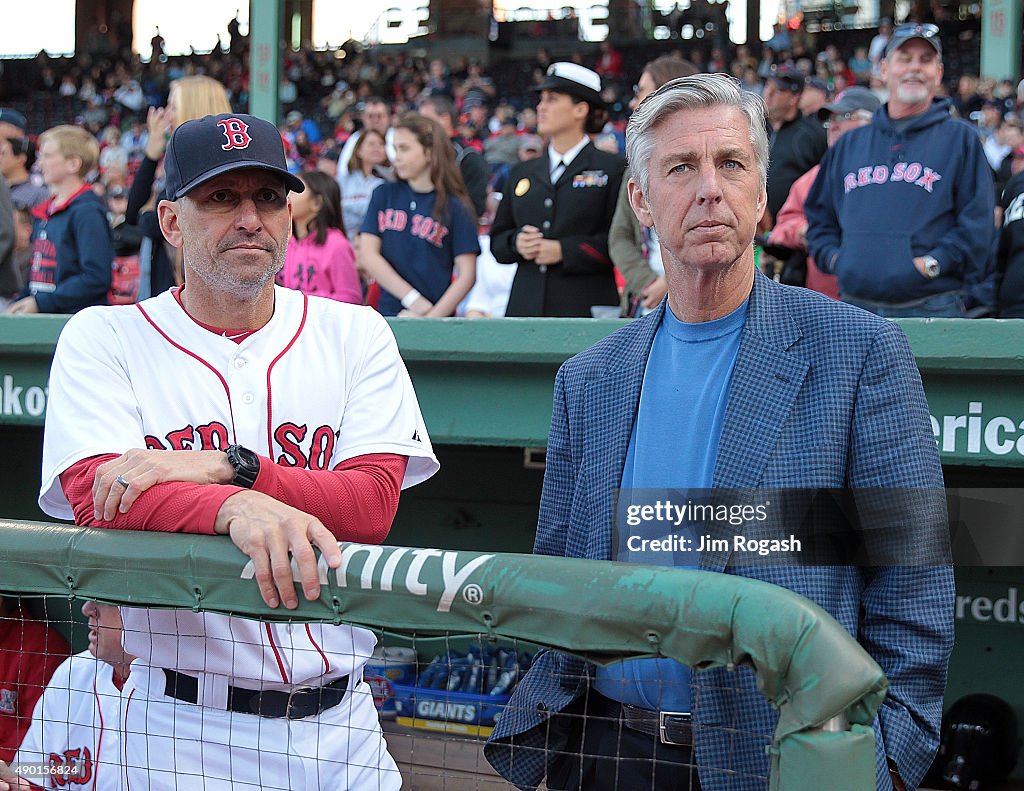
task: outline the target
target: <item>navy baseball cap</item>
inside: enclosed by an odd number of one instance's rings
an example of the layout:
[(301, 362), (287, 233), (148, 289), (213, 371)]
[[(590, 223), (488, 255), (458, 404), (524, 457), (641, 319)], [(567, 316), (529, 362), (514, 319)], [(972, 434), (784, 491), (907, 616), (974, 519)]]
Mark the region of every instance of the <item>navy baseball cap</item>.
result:
[(825, 80), (815, 75), (812, 75), (805, 78), (805, 88), (810, 87), (821, 91), (827, 94), (829, 93), (829, 87)]
[(773, 69), (768, 78), (781, 88), (793, 93), (802, 93), (805, 83), (805, 78), (802, 72), (795, 67), (788, 64), (784, 64)]
[(188, 121), (177, 127), (168, 144), (165, 157), (166, 188), (169, 200), (177, 200), (205, 182), (231, 171), (250, 168), (265, 170), (279, 175), (289, 190), (298, 193), (304, 191), (305, 185), (299, 178), (288, 172), (282, 138), (275, 125), (263, 119), (248, 114), (221, 114)]
[(929, 43), (935, 50), (938, 56), (942, 58), (942, 47), (939, 38), (939, 29), (936, 25), (929, 23), (904, 23), (895, 27), (888, 41), (884, 51), (885, 58), (909, 41), (915, 39), (920, 39)]
[(18, 111), (11, 108), (0, 108), (0, 123), (8, 123), (24, 131), (27, 131), (27, 121), (24, 115)]

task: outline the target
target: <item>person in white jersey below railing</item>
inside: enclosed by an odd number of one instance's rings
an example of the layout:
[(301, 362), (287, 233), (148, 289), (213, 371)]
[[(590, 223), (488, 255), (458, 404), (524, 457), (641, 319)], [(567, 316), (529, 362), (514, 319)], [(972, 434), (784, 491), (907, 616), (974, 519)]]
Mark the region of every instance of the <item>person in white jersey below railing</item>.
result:
[[(274, 287), (290, 234), (292, 214), (288, 193), (305, 188), (286, 168), (282, 141), (274, 125), (253, 116), (227, 114), (187, 122), (176, 128), (166, 153), (168, 198), (157, 207), (163, 234), (183, 255), (186, 285), (135, 305), (85, 311), (68, 322), (59, 340), (50, 379), (40, 505), (46, 513), (87, 526), (225, 535), (251, 559), (262, 597), (269, 607), (297, 607), (291, 564), (296, 565), (306, 599), (320, 597), (314, 546), (332, 569), (340, 566), (339, 540), (380, 544), (389, 531), (401, 489), (428, 478), (438, 469), (413, 390), (389, 326), (374, 310)], [(125, 649), (139, 657), (129, 678), (124, 720), (127, 779), (132, 788), (400, 788), (401, 778), (385, 746), (362, 667), (375, 648), (370, 631), (346, 626), (262, 622), (187, 610), (123, 609)]]
[[(82, 612), (88, 620), (89, 644), (87, 649), (67, 659), (52, 676), (34, 709), (31, 724), (10, 767), (0, 762), (0, 791), (29, 791), (33, 788), (58, 789), (82, 787), (97, 791), (118, 791), (122, 790), (121, 715), (122, 694), (134, 657), (126, 653), (122, 645), (122, 623), (118, 606), (87, 600), (82, 606)], [(47, 766), (47, 775), (32, 773), (35, 767)]]

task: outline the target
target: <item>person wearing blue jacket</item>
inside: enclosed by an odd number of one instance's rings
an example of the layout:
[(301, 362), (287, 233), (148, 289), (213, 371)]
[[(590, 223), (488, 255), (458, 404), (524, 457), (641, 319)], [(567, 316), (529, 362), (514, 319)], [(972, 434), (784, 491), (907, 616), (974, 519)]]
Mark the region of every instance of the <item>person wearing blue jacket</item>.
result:
[(105, 305), (110, 288), (114, 255), (105, 205), (86, 182), (86, 175), (97, 166), (100, 146), (95, 138), (79, 126), (63, 125), (48, 130), (40, 136), (38, 162), (44, 181), (53, 193), (51, 199), (33, 210), (37, 223), (33, 235), (32, 262), (29, 279), (18, 300), (8, 307), (8, 312), (18, 314), (45, 313), (74, 313), (91, 305)]
[(898, 26), (890, 39), (882, 66), (890, 100), (876, 112), (872, 125), (848, 133), (827, 153), (806, 202), (808, 249), (821, 270), (838, 276), (840, 297), (846, 301), (886, 317), (971, 315), (994, 303), (994, 190), (992, 176), (976, 131), (964, 121), (951, 117), (949, 99), (935, 99), (943, 74), (941, 46), (936, 26), (916, 23)]

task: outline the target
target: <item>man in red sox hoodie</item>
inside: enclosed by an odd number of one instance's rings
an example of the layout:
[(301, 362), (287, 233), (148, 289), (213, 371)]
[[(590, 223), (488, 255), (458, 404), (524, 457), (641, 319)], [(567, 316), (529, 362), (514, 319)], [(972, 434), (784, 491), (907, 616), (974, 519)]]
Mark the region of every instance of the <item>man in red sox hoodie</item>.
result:
[(86, 175), (97, 166), (100, 147), (95, 138), (80, 127), (65, 125), (52, 128), (40, 136), (37, 162), (45, 182), (54, 195), (33, 210), (36, 220), (32, 241), (32, 262), (29, 279), (18, 300), (9, 306), (8, 312), (18, 314), (43, 313), (74, 313), (88, 306), (107, 304), (114, 253), (104, 204), (85, 181)]
[(963, 121), (950, 116), (950, 100), (935, 98), (943, 73), (941, 45), (935, 25), (913, 23), (898, 26), (889, 41), (881, 70), (889, 91), (889, 102), (876, 111), (872, 125), (849, 132), (827, 153), (806, 202), (808, 248), (821, 270), (837, 275), (841, 299), (886, 317), (933, 316), (965, 316), (994, 304), (994, 190), (992, 174), (975, 130)]

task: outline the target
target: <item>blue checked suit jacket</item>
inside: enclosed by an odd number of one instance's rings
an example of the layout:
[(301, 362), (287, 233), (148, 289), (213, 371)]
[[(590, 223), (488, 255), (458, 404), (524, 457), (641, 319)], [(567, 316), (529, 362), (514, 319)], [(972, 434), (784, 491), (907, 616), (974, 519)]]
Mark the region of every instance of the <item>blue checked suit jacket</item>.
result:
[[(714, 476), (714, 487), (941, 488), (943, 481), (922, 384), (906, 336), (896, 324), (804, 289), (780, 286), (757, 273), (733, 374)], [(950, 566), (866, 568), (767, 565), (737, 569), (729, 565), (729, 554), (702, 553), (701, 568), (755, 577), (791, 589), (820, 604), (859, 640), (887, 674), (891, 689), (875, 722), (878, 789), (892, 789), (885, 758), (894, 759), (908, 788), (917, 788), (937, 748), (947, 664), (953, 641), (954, 578)], [(557, 375), (535, 551), (540, 554), (611, 560), (613, 499), (620, 481), (648, 357), (665, 305), (627, 326), (566, 362)], [(712, 791), (764, 790), (769, 760), (765, 750), (778, 718), (757, 691), (752, 671), (717, 668), (694, 674), (694, 690), (697, 760), (702, 788)], [(517, 689), (484, 750), (490, 763), (520, 789), (536, 788), (546, 771), (546, 747), (557, 749), (565, 739), (547, 720), (585, 692), (589, 674), (583, 661), (555, 651), (542, 652)], [(929, 529), (935, 542), (948, 542), (944, 521), (932, 518)]]

